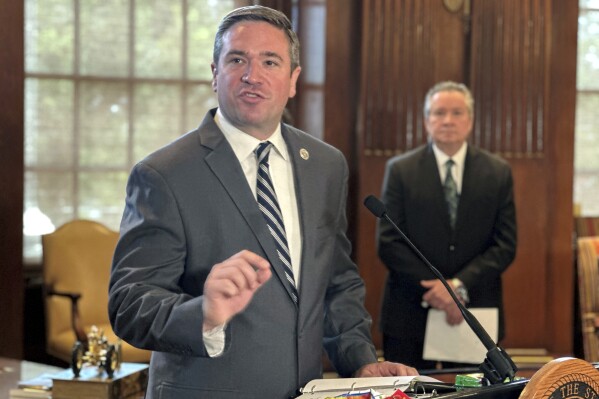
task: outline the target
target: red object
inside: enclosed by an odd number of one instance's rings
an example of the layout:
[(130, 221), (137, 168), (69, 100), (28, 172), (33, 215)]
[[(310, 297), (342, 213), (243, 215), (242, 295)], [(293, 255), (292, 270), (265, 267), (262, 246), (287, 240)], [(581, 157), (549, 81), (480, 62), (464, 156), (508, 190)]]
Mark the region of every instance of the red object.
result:
[(397, 391), (396, 391), (390, 396), (384, 399), (412, 399), (402, 391), (398, 389)]

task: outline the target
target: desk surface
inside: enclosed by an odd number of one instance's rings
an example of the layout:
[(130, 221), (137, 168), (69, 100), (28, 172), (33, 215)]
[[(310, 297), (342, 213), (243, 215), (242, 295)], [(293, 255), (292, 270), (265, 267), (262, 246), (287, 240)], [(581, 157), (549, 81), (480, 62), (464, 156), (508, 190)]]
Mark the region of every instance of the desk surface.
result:
[(33, 378), (45, 373), (54, 373), (63, 370), (62, 368), (33, 362), (4, 358), (0, 357), (0, 399), (9, 399), (9, 390), (17, 387), (19, 381)]
[[(64, 368), (57, 367), (33, 362), (20, 360), (11, 359), (0, 357), (0, 399), (9, 399), (9, 393), (10, 389), (17, 388), (19, 381), (31, 379), (45, 373), (56, 373), (64, 370)], [(143, 398), (143, 394), (140, 394), (140, 398)]]
[[(425, 374), (442, 381), (450, 383), (455, 382), (455, 378), (457, 374), (463, 374), (480, 372), (477, 368), (469, 371), (465, 369), (465, 372), (457, 372), (456, 370), (448, 369), (442, 369), (434, 372), (427, 373)], [(533, 366), (527, 367), (519, 366), (516, 376), (530, 379), (534, 374), (536, 372), (539, 370), (540, 366)]]
[[(9, 390), (17, 387), (19, 381), (33, 378), (45, 373), (53, 373), (65, 370), (62, 368), (33, 362), (4, 358), (0, 357), (0, 399), (9, 399)], [(430, 376), (445, 382), (454, 382), (456, 374), (451, 372), (447, 373), (443, 373), (444, 369), (439, 372)], [(533, 367), (529, 368), (521, 368), (516, 375), (529, 378), (538, 370), (538, 367)]]

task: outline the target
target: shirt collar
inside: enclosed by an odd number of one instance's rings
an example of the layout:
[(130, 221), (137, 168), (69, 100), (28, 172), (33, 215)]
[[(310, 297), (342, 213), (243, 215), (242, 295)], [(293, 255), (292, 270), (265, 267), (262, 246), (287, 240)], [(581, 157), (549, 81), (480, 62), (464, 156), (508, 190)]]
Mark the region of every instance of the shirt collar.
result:
[[(238, 159), (242, 160), (254, 155), (253, 153), (255, 149), (261, 141), (237, 128), (227, 120), (220, 110), (219, 107), (214, 118), (215, 122), (222, 132), (234, 151)], [(275, 130), (268, 139), (273, 145), (278, 154), (285, 160), (288, 161), (288, 154), (286, 145), (281, 132), (281, 124), (278, 124)]]
[(445, 167), (445, 163), (451, 158), (455, 163), (458, 167), (462, 167), (465, 163), (465, 159), (467, 151), (467, 142), (464, 142), (459, 150), (451, 157), (450, 157), (437, 147), (435, 143), (432, 144), (433, 151), (435, 155), (436, 160), (439, 167)]

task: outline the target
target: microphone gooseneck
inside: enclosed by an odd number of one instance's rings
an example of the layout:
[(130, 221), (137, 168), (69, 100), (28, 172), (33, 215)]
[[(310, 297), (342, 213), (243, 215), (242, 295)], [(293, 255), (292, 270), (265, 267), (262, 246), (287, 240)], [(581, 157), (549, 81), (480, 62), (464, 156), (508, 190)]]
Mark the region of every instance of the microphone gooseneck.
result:
[(389, 222), (415, 254), (422, 260), (433, 273), (443, 284), (458, 307), (468, 325), (472, 329), (488, 351), (485, 360), (479, 367), (489, 381), (493, 384), (504, 382), (507, 378), (512, 382), (518, 369), (508, 354), (495, 343), (480, 323), (474, 316), (459, 300), (447, 282), (445, 278), (428, 260), (387, 214), (385, 205), (379, 199), (372, 195), (370, 195), (364, 200), (364, 204), (370, 212), (374, 214), (377, 218), (383, 218)]

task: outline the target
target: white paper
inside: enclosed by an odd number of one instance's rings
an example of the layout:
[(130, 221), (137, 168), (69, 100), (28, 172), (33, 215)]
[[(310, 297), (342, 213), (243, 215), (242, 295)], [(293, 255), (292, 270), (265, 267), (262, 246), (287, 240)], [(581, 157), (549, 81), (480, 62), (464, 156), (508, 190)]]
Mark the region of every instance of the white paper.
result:
[[(487, 354), (487, 350), (480, 340), (465, 321), (455, 326), (447, 325), (445, 312), (437, 309), (429, 310), (425, 337), (423, 358), (427, 360), (435, 360), (479, 364), (483, 362)], [(498, 335), (498, 308), (473, 308), (469, 310), (485, 329), (493, 341), (497, 343)]]
[(426, 376), (405, 376), (401, 377), (379, 377), (357, 378), (337, 378), (312, 380), (302, 388), (302, 395), (296, 398), (309, 399), (324, 399), (355, 392), (371, 389), (384, 396), (383, 397), (389, 396), (399, 389), (405, 391), (413, 380), (436, 382), (440, 382), (437, 379)]

